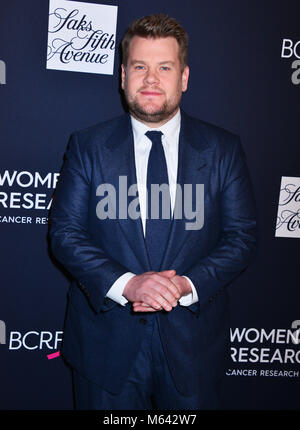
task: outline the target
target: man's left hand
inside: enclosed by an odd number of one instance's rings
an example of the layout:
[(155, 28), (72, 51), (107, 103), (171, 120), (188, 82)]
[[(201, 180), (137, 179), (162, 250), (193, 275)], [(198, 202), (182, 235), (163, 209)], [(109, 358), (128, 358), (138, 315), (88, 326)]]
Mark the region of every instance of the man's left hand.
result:
[[(177, 275), (176, 275), (170, 279), (176, 286), (180, 293), (180, 298), (192, 292), (192, 289), (189, 282), (185, 277)], [(155, 309), (148, 305), (142, 302), (133, 302), (133, 308), (134, 312), (157, 312), (157, 309)], [(163, 272), (158, 272), (161, 273)]]

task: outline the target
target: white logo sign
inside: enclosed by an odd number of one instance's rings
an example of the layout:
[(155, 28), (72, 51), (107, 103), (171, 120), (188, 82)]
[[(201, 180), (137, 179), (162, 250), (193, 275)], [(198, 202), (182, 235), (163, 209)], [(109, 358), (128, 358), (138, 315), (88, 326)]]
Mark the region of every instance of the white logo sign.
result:
[(115, 46), (117, 15), (117, 6), (104, 5), (62, 0), (50, 0), (49, 11), (48, 45), (47, 54), (47, 69), (103, 74), (113, 74), (115, 50)]
[[(46, 216), (39, 216), (42, 215), (47, 215), (51, 207), (53, 190), (56, 186), (60, 174), (51, 172), (45, 173), (25, 171), (12, 171), (6, 170), (3, 172), (0, 171), (0, 223), (31, 224), (47, 224), (48, 221)], [(30, 215), (40, 215), (35, 218)]]
[(300, 46), (300, 40), (295, 43), (290, 39), (283, 39), (282, 43), (281, 54), (281, 58), (287, 58), (289, 59), (294, 57), (296, 58), (291, 64), (291, 69), (295, 71), (293, 71), (291, 76), (291, 80), (294, 85), (298, 85), (300, 82), (300, 54), (299, 50)]
[(280, 191), (278, 210), (277, 217), (276, 227), (276, 231), (275, 236), (282, 237), (295, 237), (300, 238), (300, 177), (282, 177)]
[(249, 328), (235, 328), (230, 330), (231, 350), (232, 367), (226, 370), (226, 376), (270, 377), (299, 378), (300, 374), (299, 368), (300, 360), (300, 351), (299, 347), (300, 341), (300, 320), (294, 320), (291, 324), (291, 329), (279, 328), (274, 328), (268, 329), (251, 327)]

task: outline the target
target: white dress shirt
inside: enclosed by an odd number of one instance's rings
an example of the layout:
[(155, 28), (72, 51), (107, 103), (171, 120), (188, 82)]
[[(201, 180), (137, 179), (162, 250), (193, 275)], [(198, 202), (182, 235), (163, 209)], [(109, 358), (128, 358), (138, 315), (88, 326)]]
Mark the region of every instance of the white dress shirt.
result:
[[(177, 178), (178, 156), (179, 137), (181, 117), (179, 110), (169, 121), (159, 128), (150, 128), (141, 122), (131, 116), (131, 120), (133, 132), (134, 142), (135, 165), (136, 169), (137, 186), (139, 195), (140, 211), (144, 234), (145, 236), (146, 216), (146, 197), (147, 171), (148, 159), (152, 144), (151, 140), (145, 135), (146, 132), (155, 130), (163, 132), (162, 143), (165, 154), (167, 166), (170, 191), (171, 205), (172, 213), (174, 209), (175, 202)], [(116, 280), (106, 295), (108, 297), (124, 306), (128, 301), (122, 294), (126, 284), (136, 274), (127, 272)], [(187, 277), (192, 288), (192, 292), (182, 297), (179, 301), (180, 305), (184, 306), (188, 306), (198, 301), (197, 292), (191, 280)]]

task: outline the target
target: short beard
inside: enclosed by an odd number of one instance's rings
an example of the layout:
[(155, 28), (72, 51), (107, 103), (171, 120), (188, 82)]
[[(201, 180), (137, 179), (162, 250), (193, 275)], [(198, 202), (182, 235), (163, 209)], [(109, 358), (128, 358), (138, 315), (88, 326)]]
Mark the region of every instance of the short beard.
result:
[(167, 120), (171, 118), (179, 107), (179, 102), (177, 105), (169, 106), (166, 101), (162, 106), (160, 110), (153, 112), (148, 112), (143, 109), (136, 100), (129, 103), (127, 99), (127, 101), (130, 113), (137, 119), (143, 122), (156, 124), (157, 123), (167, 122)]

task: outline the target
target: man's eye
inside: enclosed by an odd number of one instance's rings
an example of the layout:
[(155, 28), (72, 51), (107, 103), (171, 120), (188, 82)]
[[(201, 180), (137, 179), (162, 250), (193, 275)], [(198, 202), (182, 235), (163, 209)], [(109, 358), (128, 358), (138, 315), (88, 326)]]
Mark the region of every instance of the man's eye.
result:
[(166, 66), (161, 66), (161, 70), (163, 71), (167, 71), (170, 70), (170, 67)]
[(143, 70), (144, 68), (144, 66), (140, 65), (135, 66), (135, 69), (138, 70)]

